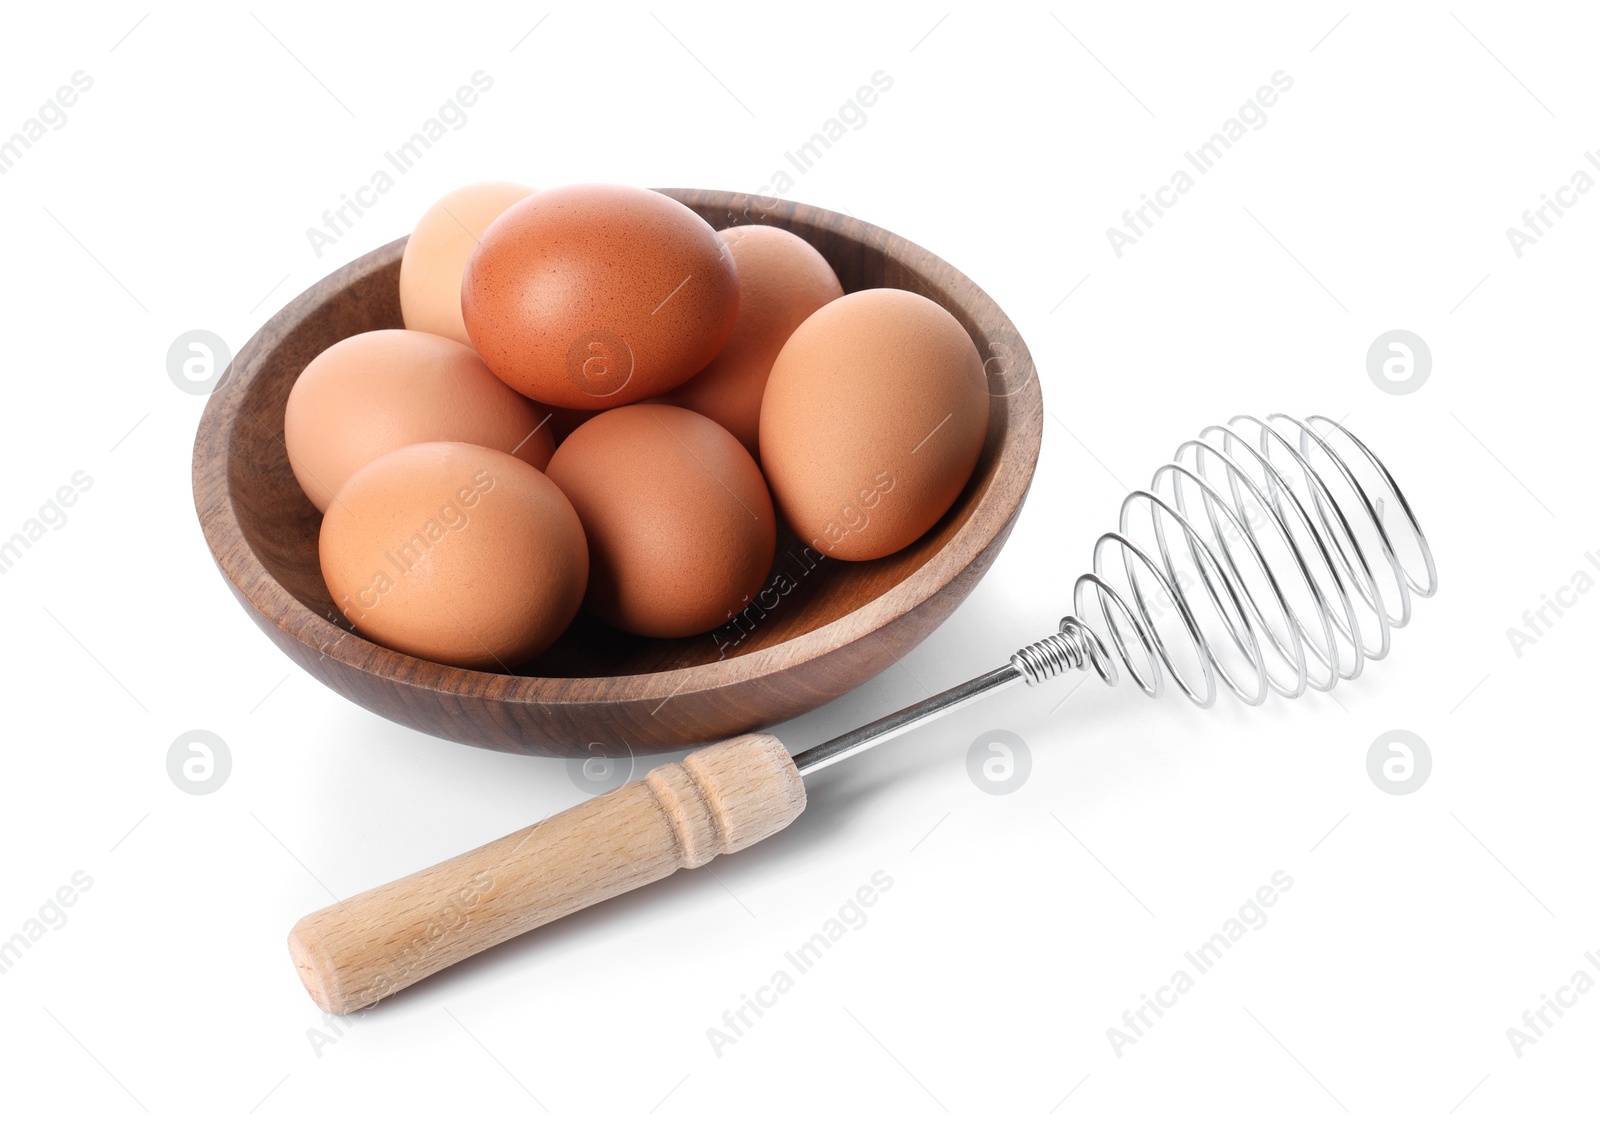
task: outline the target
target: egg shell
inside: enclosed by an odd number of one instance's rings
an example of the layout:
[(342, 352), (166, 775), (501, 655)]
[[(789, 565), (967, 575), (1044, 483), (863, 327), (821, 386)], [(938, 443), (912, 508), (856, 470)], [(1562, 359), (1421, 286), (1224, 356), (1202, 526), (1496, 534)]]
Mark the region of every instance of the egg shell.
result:
[(461, 314), (461, 279), (470, 254), (488, 226), (510, 206), (532, 194), (534, 189), (525, 185), (503, 182), (481, 182), (458, 188), (437, 201), (421, 217), (406, 244), (401, 261), (399, 287), (403, 324), (410, 329), (435, 333), (465, 344), (471, 344)]
[(615, 185), (576, 185), (540, 191), (507, 209), (486, 231), (470, 258), (462, 282), (461, 305), (471, 341), (497, 376), (528, 397), (553, 406), (594, 410), (632, 403), (675, 388), (703, 368), (727, 342), (737, 313), (738, 291), (735, 260), (712, 228), (687, 207), (655, 191)]
[(652, 637), (685, 637), (711, 630), (727, 621), (761, 590), (776, 551), (776, 523), (770, 496), (756, 464), (737, 439), (710, 419), (678, 407), (638, 404), (606, 412), (581, 425), (558, 447), (548, 472), (576, 508), (589, 541), (591, 568), (586, 606), (599, 618), (621, 629)]
[(334, 494), (354, 472), (384, 453), (410, 444), (429, 441), (461, 441), (507, 451), (542, 471), (555, 448), (547, 411), (522, 397), (499, 381), (471, 348), (438, 335), (401, 329), (368, 331), (335, 343), (309, 363), (292, 387), (285, 409), (285, 440), (293, 473), (317, 509), (325, 512)]
[(581, 523), (567, 498), (543, 473), (507, 453), (463, 443), (433, 442), (408, 446), (388, 453), (357, 471), (338, 493), (322, 523), (318, 547), (322, 573), (336, 606), (362, 635), (395, 650), (446, 664), (507, 672), (547, 648), (571, 622), (582, 602), (588, 571), (588, 554)]
[(936, 524), (961, 492), (976, 465), (987, 431), (989, 400), (984, 366), (971, 339), (953, 315), (926, 297), (896, 289), (872, 289), (848, 294), (820, 308), (792, 334), (773, 365), (763, 400), (759, 433), (763, 468), (778, 509), (800, 538), (825, 555), (847, 560), (877, 559), (908, 546)]
[(773, 362), (793, 331), (821, 306), (843, 295), (841, 285), (827, 260), (804, 239), (779, 227), (745, 224), (718, 232), (736, 261), (739, 289), (738, 313), (730, 339), (708, 366), (680, 387), (661, 397), (661, 401), (696, 411), (728, 429), (759, 460), (759, 422), (762, 397)]

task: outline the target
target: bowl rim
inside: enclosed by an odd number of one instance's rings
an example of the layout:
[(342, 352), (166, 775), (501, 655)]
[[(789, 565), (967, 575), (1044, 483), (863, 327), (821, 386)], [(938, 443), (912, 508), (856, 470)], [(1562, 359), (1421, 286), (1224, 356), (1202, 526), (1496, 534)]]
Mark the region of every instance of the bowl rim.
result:
[[(462, 668), (401, 653), (345, 629), (301, 602), (275, 578), (243, 532), (227, 471), (243, 399), (268, 354), (322, 306), (330, 293), (342, 291), (399, 260), (409, 234), (373, 249), (310, 284), (263, 323), (230, 362), (206, 404), (196, 432), (191, 478), (199, 523), (218, 568), (239, 595), (281, 631), (359, 673), (396, 684), (460, 698), (557, 702), (586, 685), (607, 684), (606, 698), (616, 703), (640, 702), (732, 686), (801, 667), (874, 634), (950, 585), (1014, 522), (1032, 482), (1042, 439), (1042, 398), (1037, 371), (1023, 346), (1029, 368), (1023, 385), (1000, 395), (1010, 406), (995, 469), (972, 511), (936, 553), (890, 588), (832, 621), (769, 647), (702, 664), (648, 672), (572, 677), (527, 676)], [(917, 244), (872, 224), (810, 205), (725, 190), (655, 188), (681, 202), (716, 203), (725, 199), (731, 213), (738, 200), (759, 201), (762, 216), (807, 226), (838, 215), (860, 226), (857, 241), (869, 241), (910, 272), (925, 279), (940, 271), (975, 320), (999, 319), (1021, 340), (1021, 334), (992, 298), (960, 271)], [(924, 588), (914, 603), (895, 596), (911, 581)], [(998, 525), (975, 519), (981, 511), (1002, 509)], [(1039, 403), (1037, 411), (1024, 409), (1029, 398)]]

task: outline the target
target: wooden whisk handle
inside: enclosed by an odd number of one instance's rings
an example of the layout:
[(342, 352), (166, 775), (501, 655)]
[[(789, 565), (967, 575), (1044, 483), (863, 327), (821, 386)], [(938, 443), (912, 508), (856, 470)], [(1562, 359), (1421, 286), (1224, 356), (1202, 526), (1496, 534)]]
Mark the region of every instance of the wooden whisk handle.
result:
[(790, 824), (804, 808), (807, 794), (794, 762), (780, 741), (769, 735), (747, 735), (719, 743), (657, 768), (641, 778), (455, 858), (309, 914), (289, 933), (290, 952), (304, 985), (322, 1010), (342, 1014), (366, 1007), (447, 966), (565, 915), (762, 840)]

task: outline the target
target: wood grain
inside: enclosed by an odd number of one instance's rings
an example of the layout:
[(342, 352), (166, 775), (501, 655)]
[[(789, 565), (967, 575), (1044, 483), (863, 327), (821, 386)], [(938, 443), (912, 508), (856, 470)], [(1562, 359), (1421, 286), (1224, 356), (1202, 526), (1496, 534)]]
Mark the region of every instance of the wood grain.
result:
[(770, 735), (748, 735), (717, 744), (660, 767), (639, 779), (455, 858), (314, 912), (298, 922), (288, 938), (292, 959), (311, 997), (326, 1011), (346, 1014), (374, 1003), (455, 962), (583, 908), (756, 843), (790, 824), (807, 804), (804, 784), (783, 744)]
[(512, 751), (587, 756), (689, 746), (782, 721), (834, 699), (892, 665), (942, 622), (972, 589), (1003, 545), (1029, 487), (1040, 444), (1043, 408), (1031, 357), (1015, 327), (986, 294), (953, 267), (907, 240), (850, 217), (800, 204), (717, 191), (666, 189), (718, 228), (754, 221), (780, 226), (807, 238), (832, 264), (846, 291), (889, 285), (921, 293), (953, 312), (985, 358), (992, 405), (984, 449), (968, 486), (940, 523), (914, 544), (890, 557), (863, 563), (826, 560), (782, 529), (772, 577), (762, 596), (734, 622), (708, 634), (677, 640), (638, 639), (583, 615), (556, 645), (526, 666), (490, 673), (458, 669), (398, 654), (354, 634), (334, 608), (316, 563), (319, 514), (297, 487), (282, 440), (283, 409), (290, 388), (305, 364), (331, 343), (361, 331), (401, 326), (397, 275), (404, 239), (375, 250), (318, 282), (277, 314), (242, 348), (206, 406), (194, 449), (193, 484), (200, 523), (221, 571), (247, 612), (276, 644), (312, 675), (358, 704), (400, 723), (458, 742)]

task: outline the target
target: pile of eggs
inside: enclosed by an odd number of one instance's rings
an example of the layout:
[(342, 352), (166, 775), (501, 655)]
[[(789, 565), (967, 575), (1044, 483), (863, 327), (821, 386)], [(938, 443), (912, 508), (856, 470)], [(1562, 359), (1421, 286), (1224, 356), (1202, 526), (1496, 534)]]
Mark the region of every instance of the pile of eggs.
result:
[(507, 671), (547, 649), (584, 607), (604, 623), (640, 635), (665, 639), (705, 633), (732, 619), (761, 591), (773, 564), (780, 518), (817, 553), (846, 561), (880, 558), (907, 547), (935, 524), (960, 494), (977, 463), (989, 419), (984, 366), (966, 330), (940, 305), (910, 291), (874, 288), (845, 295), (828, 261), (804, 239), (774, 226), (752, 225), (717, 231), (683, 204), (655, 191), (606, 184), (534, 189), (486, 182), (448, 194), (424, 215), (407, 243), (399, 276), (404, 328), (364, 332), (328, 347), (300, 373), (286, 404), (285, 439), (294, 477), (321, 513), (320, 568), (337, 608), (361, 634), (400, 652), (453, 665)]

